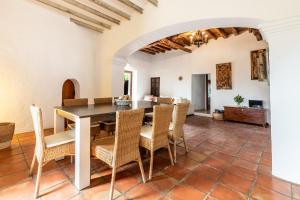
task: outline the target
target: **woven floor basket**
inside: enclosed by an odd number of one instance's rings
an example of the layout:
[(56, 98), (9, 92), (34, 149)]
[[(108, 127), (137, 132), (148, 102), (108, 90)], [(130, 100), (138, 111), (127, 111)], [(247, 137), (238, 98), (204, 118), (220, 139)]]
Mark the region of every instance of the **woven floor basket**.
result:
[(15, 124), (13, 123), (0, 123), (0, 149), (8, 148), (10, 146), (12, 138), (13, 138), (13, 136), (15, 128)]
[(221, 113), (215, 113), (214, 111), (213, 115), (213, 119), (218, 120), (223, 120), (223, 114)]

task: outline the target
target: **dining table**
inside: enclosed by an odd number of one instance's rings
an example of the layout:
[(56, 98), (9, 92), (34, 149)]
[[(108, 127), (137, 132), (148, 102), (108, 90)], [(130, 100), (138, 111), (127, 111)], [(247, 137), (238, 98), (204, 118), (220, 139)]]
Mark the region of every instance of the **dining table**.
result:
[(90, 129), (91, 123), (101, 120), (113, 115), (115, 116), (117, 111), (137, 109), (142, 108), (148, 113), (153, 111), (153, 106), (159, 104), (151, 101), (133, 101), (127, 106), (119, 106), (112, 103), (100, 105), (90, 104), (86, 106), (73, 106), (69, 107), (61, 106), (54, 108), (54, 134), (65, 130), (65, 126), (64, 123), (65, 119), (75, 122), (75, 136), (74, 134), (75, 142), (75, 177), (74, 184), (78, 190), (82, 190), (90, 185), (90, 168), (91, 164), (90, 157), (90, 141), (91, 143)]

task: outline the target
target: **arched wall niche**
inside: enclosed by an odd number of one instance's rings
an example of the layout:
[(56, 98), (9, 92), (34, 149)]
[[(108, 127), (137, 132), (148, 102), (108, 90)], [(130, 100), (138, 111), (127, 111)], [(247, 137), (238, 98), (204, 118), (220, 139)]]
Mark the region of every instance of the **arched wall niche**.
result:
[(73, 98), (75, 99), (80, 98), (80, 85), (77, 79), (72, 78), (74, 79), (68, 79), (63, 82), (62, 87), (61, 97), (62, 101), (62, 106), (63, 104), (63, 100), (66, 99), (70, 98), (73, 99)]

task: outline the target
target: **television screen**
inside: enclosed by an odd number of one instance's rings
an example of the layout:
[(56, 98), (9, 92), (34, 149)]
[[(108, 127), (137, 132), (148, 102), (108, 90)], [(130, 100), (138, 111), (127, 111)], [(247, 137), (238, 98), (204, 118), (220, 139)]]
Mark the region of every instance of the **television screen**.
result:
[(249, 107), (258, 108), (263, 108), (263, 101), (259, 100), (249, 100)]

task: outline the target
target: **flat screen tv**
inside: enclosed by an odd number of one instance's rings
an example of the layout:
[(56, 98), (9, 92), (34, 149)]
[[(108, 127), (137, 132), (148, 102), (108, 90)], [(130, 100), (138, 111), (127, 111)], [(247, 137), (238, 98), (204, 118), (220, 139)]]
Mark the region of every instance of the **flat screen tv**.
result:
[(263, 108), (263, 101), (261, 100), (249, 100), (249, 107), (256, 108)]

